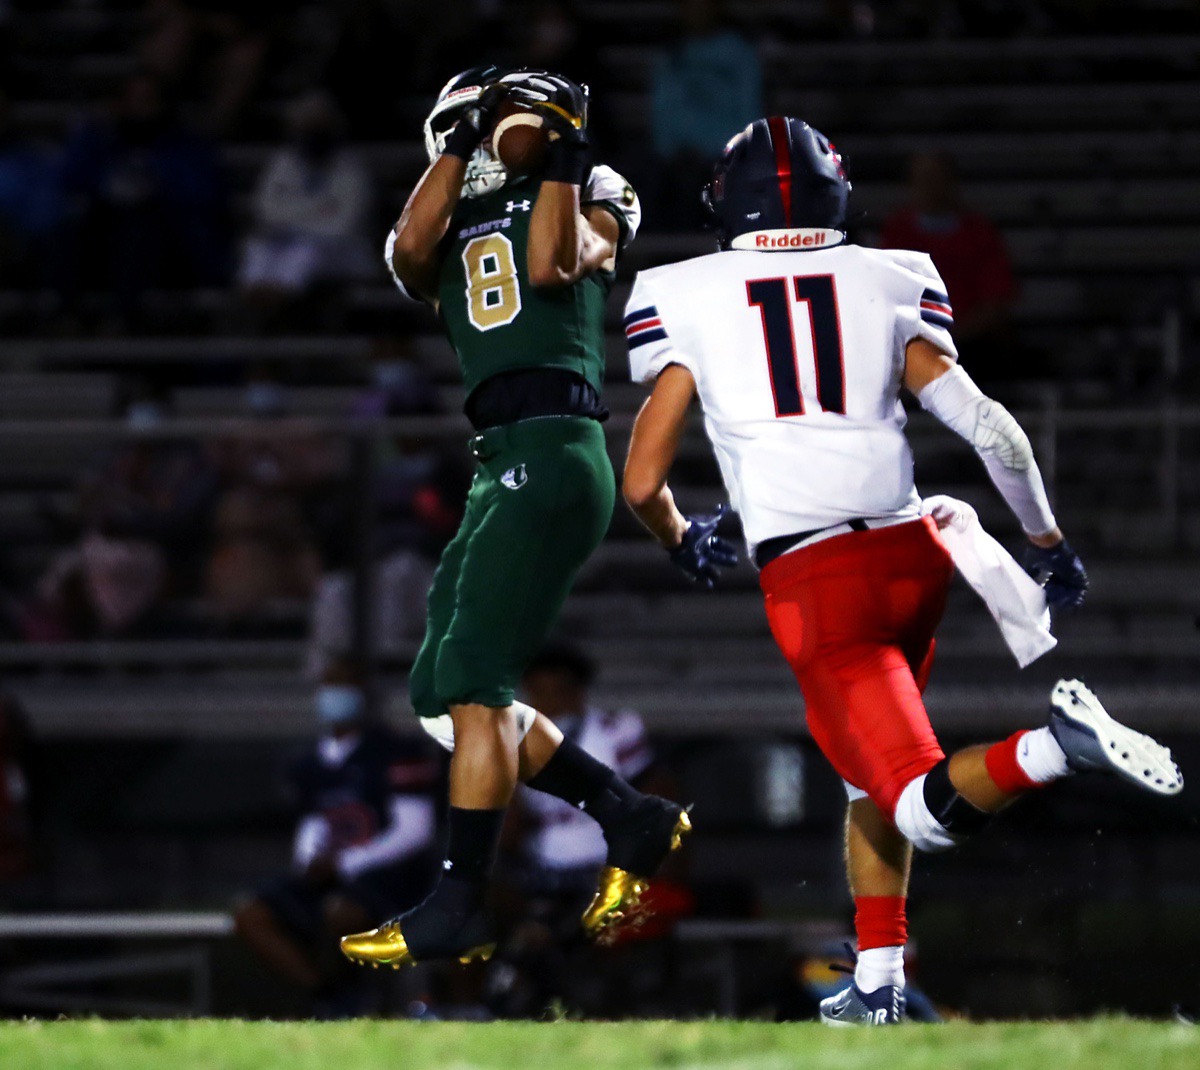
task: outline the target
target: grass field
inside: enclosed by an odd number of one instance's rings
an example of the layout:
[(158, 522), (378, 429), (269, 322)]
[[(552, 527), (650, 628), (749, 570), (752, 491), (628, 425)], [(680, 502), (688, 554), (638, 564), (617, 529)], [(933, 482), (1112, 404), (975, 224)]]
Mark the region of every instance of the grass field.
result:
[(366, 1070), (474, 1070), (640, 1070), (647, 1067), (747, 1070), (893, 1070), (1021, 1068), (1025, 1070), (1194, 1070), (1200, 1066), (1200, 1028), (1181, 1025), (1108, 1018), (1071, 1023), (909, 1025), (897, 1030), (831, 1030), (816, 1024), (780, 1025), (745, 1022), (554, 1023), (550, 1024), (501, 1023), (483, 1025), (370, 1021), (332, 1024), (219, 1021), (23, 1022), (0, 1024), (0, 1067), (24, 1070)]

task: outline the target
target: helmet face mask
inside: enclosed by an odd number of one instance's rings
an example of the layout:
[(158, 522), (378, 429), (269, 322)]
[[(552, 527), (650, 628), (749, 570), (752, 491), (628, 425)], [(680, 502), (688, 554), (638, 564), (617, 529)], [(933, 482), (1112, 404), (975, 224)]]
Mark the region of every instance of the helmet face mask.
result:
[[(485, 88), (504, 74), (504, 69), (489, 66), (472, 68), (453, 77), (442, 89), (433, 108), (424, 122), (424, 139), (428, 157), (431, 163), (442, 153), (451, 130), (466, 110), (477, 102)], [(463, 196), (468, 198), (481, 196), (501, 188), (508, 179), (508, 174), (502, 163), (482, 144), (475, 151), (467, 165), (463, 188)]]
[(732, 138), (727, 144), (701, 197), (717, 233), (719, 247), (726, 250), (737, 236), (753, 231), (810, 228), (844, 230), (848, 196), (852, 188), (840, 155), (826, 137), (800, 120), (775, 116), (755, 121)]

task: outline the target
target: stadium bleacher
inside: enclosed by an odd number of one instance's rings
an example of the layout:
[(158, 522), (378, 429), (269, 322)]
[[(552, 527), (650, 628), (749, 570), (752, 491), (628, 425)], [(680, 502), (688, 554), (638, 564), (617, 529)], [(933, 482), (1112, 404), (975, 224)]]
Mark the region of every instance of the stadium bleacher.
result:
[[(1200, 33), (1170, 35), (816, 42), (765, 35), (761, 50), (772, 110), (801, 114), (833, 136), (849, 161), (867, 235), (902, 197), (902, 162), (916, 148), (947, 150), (958, 162), (967, 199), (1001, 225), (1022, 285), (1016, 321), (1023, 340), (1052, 356), (1046, 375), (1020, 386), (1018, 414), (1044, 460), (1064, 524), (1086, 558), (1093, 583), (1087, 614), (1064, 626), (1064, 660), (1019, 675), (980, 603), (961, 585), (952, 597), (929, 698), (935, 721), (956, 736), (1001, 733), (1026, 722), (1063, 664), (1093, 680), (1114, 705), (1147, 729), (1191, 737), (1200, 700), (1200, 401), (1196, 334), (1200, 295)], [(0, 297), (0, 534), (7, 581), (38, 577), (67, 538), (46, 514), (66, 507), (81, 472), (110, 445), (134, 435), (184, 435), (206, 443), (250, 429), (240, 386), (251, 367), (283, 368), (288, 415), (273, 433), (348, 435), (366, 441), (404, 432), (456, 449), (468, 434), (453, 355), (431, 316), (404, 306), (380, 271), (378, 280), (348, 288), (338, 330), (323, 333), (237, 334), (235, 293), (211, 288), (151, 294), (146, 302), (151, 328), (135, 337), (72, 335), (50, 329), (59, 308), (56, 294), (6, 282)], [(223, 634), (203, 600), (191, 597), (177, 607), (195, 634), (39, 643), (12, 636), (0, 643), (0, 677), (28, 710), (39, 737), (51, 741), (267, 742), (294, 739), (308, 730), (307, 602), (273, 604), (251, 635)], [(769, 638), (752, 570), (744, 565), (712, 596), (689, 591), (623, 509), (617, 509), (609, 538), (586, 568), (560, 630), (592, 651), (604, 667), (596, 698), (640, 710), (653, 732), (669, 741), (718, 736), (731, 726), (748, 735), (798, 734), (803, 701)], [(53, 142), (133, 68), (134, 5), (79, 5), (52, 0), (15, 16), (15, 126), (25, 134)], [(586, 6), (612, 86), (610, 104), (632, 147), (644, 142), (648, 75), (671, 18), (671, 4), (594, 0)], [(370, 340), (399, 333), (435, 381), (446, 413), (351, 427), (345, 416), (362, 384)], [(650, 217), (622, 270), (609, 311), (609, 450), (619, 466), (642, 391), (628, 383), (619, 313), (636, 269), (709, 252), (707, 236), (657, 232)], [(1016, 545), (1015, 526), (960, 442), (916, 413), (911, 427), (922, 488), (971, 499), (987, 526)], [(288, 89), (269, 84), (244, 133), (221, 147), (237, 211), (242, 218)], [(418, 128), (361, 147), (384, 191), (381, 224), (397, 212), (426, 159)], [(719, 480), (697, 420), (683, 448), (678, 495), (684, 509), (708, 507), (720, 498)], [(127, 382), (151, 371), (174, 413), (157, 432), (132, 432), (117, 413)], [(386, 714), (409, 731), (403, 684), (414, 647), (404, 644), (381, 662)], [(801, 25), (821, 4), (741, 3), (731, 7), (750, 26)], [(249, 844), (226, 882), (241, 880), (267, 835)], [(95, 900), (118, 899), (129, 887), (98, 879)], [(835, 868), (814, 841), (802, 859), (822, 858), (829, 896)], [(87, 851), (76, 844), (57, 870), (86, 866)], [(228, 889), (216, 878), (205, 887), (211, 901)]]

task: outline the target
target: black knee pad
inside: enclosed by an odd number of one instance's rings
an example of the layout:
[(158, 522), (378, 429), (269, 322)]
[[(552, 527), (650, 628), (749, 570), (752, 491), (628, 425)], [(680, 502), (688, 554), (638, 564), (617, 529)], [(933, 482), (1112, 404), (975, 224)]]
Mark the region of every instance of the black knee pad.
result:
[(967, 838), (979, 832), (990, 820), (993, 815), (976, 807), (960, 795), (951, 782), (949, 774), (949, 758), (945, 758), (927, 772), (923, 787), (923, 798), (932, 816), (954, 837)]

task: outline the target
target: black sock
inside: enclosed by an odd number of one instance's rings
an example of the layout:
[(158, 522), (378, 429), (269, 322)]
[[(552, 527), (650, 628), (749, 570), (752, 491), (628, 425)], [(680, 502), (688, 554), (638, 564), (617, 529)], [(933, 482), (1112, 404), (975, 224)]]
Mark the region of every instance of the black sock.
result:
[(481, 886), (487, 883), (496, 860), (505, 813), (505, 809), (468, 809), (450, 806), (448, 820), (448, 841), (443, 871), (445, 878)]
[(540, 772), (526, 782), (527, 786), (559, 798), (584, 811), (605, 829), (629, 813), (630, 809), (643, 797), (612, 769), (590, 755), (572, 741), (564, 740)]

